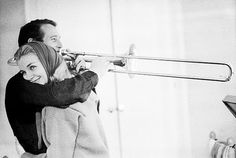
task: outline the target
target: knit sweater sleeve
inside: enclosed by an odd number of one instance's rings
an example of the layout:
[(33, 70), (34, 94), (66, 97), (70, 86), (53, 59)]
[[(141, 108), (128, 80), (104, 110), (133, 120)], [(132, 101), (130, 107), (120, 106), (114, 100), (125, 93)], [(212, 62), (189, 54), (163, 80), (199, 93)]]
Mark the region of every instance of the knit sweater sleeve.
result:
[(17, 99), (19, 103), (24, 104), (37, 106), (41, 108), (45, 106), (66, 107), (76, 102), (82, 102), (86, 100), (88, 95), (91, 91), (97, 84), (98, 78), (97, 74), (91, 71), (84, 72), (86, 73), (76, 75), (75, 77), (58, 82), (52, 82), (48, 84), (44, 85), (36, 84), (37, 83), (32, 83), (23, 79), (22, 75), (19, 73), (11, 79), (9, 81), (6, 88), (6, 105), (10, 99), (16, 101)]

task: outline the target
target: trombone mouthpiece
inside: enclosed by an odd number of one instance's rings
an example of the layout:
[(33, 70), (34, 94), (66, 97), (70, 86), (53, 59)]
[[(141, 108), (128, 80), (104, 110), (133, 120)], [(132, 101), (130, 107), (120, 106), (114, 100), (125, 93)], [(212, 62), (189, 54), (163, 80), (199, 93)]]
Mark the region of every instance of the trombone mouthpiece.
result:
[(59, 54), (63, 56), (66, 60), (70, 59), (71, 60), (75, 60), (78, 54), (76, 54), (72, 52), (67, 49), (63, 49), (63, 48), (59, 50)]
[(59, 51), (59, 54), (63, 56), (64, 55), (68, 53), (65, 48), (61, 48)]

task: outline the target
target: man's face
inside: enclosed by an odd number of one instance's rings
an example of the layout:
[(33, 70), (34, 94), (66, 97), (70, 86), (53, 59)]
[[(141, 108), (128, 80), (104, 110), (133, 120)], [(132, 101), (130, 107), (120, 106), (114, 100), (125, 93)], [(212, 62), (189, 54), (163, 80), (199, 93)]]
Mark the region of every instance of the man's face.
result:
[(60, 36), (55, 26), (54, 26), (50, 24), (45, 24), (41, 26), (41, 31), (45, 32), (44, 33), (43, 42), (48, 45), (52, 47), (58, 52), (59, 52), (59, 51), (62, 46), (62, 44), (60, 40)]

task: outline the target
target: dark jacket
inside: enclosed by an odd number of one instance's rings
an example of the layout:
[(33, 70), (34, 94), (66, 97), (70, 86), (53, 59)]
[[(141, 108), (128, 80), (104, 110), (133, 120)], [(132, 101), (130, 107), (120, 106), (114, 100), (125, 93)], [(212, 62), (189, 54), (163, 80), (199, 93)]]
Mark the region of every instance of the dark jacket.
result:
[(18, 73), (9, 80), (7, 84), (5, 96), (5, 106), (8, 119), (14, 134), (17, 138), (20, 144), (22, 145), (26, 152), (29, 152), (33, 154), (37, 154), (41, 153), (46, 152), (46, 147), (44, 144), (39, 150), (38, 145), (38, 139), (36, 126), (35, 113), (37, 112), (41, 112), (42, 108), (46, 106), (52, 106), (61, 108), (65, 108), (72, 104), (76, 102), (82, 102), (86, 100), (88, 96), (92, 89), (96, 86), (98, 81), (98, 77), (95, 73), (91, 71), (87, 71), (81, 75), (78, 75), (72, 78), (59, 82), (52, 82), (46, 85), (42, 85), (34, 83), (24, 80), (22, 74)]

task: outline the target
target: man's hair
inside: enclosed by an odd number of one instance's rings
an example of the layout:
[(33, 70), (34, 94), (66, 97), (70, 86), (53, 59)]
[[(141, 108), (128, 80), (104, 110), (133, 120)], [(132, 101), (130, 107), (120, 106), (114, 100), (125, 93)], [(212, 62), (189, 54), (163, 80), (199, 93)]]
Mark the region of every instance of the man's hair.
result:
[(50, 24), (56, 27), (57, 26), (56, 22), (53, 21), (48, 19), (38, 19), (31, 21), (23, 26), (21, 27), (20, 32), (18, 38), (18, 46), (20, 47), (25, 44), (28, 43), (28, 39), (31, 38), (36, 41), (40, 41), (43, 42), (44, 33), (45, 32), (41, 31), (41, 26), (45, 24)]

